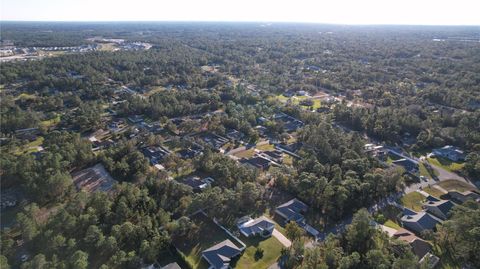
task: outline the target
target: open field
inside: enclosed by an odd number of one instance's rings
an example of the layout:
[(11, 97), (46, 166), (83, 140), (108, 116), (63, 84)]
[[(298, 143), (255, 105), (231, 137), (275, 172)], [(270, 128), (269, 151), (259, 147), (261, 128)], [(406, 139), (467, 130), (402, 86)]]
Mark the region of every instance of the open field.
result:
[(99, 48), (100, 51), (114, 51), (118, 49), (119, 48), (117, 48), (115, 43), (99, 43), (100, 47)]

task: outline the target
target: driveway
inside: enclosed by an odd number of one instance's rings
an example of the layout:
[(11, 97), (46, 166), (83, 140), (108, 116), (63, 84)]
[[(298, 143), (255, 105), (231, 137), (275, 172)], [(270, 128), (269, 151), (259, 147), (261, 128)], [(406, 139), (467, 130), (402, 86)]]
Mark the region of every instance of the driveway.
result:
[(274, 229), (272, 235), (273, 236), (281, 243), (287, 248), (291, 246), (291, 241), (276, 229)]

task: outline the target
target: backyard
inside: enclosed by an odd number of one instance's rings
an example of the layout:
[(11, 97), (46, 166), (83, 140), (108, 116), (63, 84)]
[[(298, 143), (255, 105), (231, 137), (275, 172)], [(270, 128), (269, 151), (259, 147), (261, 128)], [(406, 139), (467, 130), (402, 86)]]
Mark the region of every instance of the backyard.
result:
[(442, 181), (437, 184), (448, 191), (452, 190), (456, 190), (462, 192), (470, 190), (475, 189), (475, 188), (468, 184), (457, 180), (445, 180), (447, 181)]
[(440, 167), (448, 171), (453, 172), (463, 169), (464, 165), (463, 163), (454, 162), (444, 158), (438, 157), (434, 158), (427, 158), (429, 163), (436, 166)]
[(405, 195), (401, 198), (401, 204), (406, 207), (418, 212), (422, 210), (422, 207), (423, 201), (425, 198), (423, 195), (417, 192), (412, 192)]
[[(253, 268), (266, 268), (277, 261), (280, 256), (283, 245), (273, 236), (266, 239), (260, 237), (248, 238), (242, 236), (240, 239), (247, 245), (247, 247), (242, 255), (235, 264), (232, 264), (232, 267), (240, 269)], [(262, 255), (257, 254), (257, 249), (264, 250)]]
[(209, 267), (208, 263), (202, 258), (202, 251), (211, 247), (227, 239), (231, 240), (235, 244), (239, 247), (241, 247), (235, 239), (230, 236), (223, 230), (213, 222), (214, 221), (201, 213), (199, 213), (191, 217), (191, 219), (198, 227), (198, 232), (195, 232), (193, 236), (188, 235), (182, 236), (177, 236), (172, 239), (173, 243), (184, 257), (186, 261), (192, 268), (196, 269), (200, 268), (205, 269)]

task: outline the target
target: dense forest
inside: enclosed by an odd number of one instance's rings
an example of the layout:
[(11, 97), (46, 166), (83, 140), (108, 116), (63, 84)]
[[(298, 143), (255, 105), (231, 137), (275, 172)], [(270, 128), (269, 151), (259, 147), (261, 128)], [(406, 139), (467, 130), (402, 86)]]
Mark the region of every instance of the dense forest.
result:
[[(184, 267), (194, 267), (179, 249), (175, 239), (201, 233), (193, 217), (200, 211), (231, 230), (235, 229), (236, 220), (245, 215), (259, 216), (273, 210), (282, 199), (298, 198), (310, 207), (307, 219), (312, 226), (324, 233), (346, 219), (351, 220), (342, 233), (333, 233), (307, 247), (307, 234), (297, 226), (287, 223), (286, 234), (293, 243), (277, 255), (285, 268), (424, 268), (407, 244), (389, 237), (371, 224), (379, 219), (379, 214), (366, 209), (403, 191), (411, 183), (420, 179), (365, 150), (365, 144), (372, 143), (402, 150), (408, 157), (421, 159), (433, 149), (451, 145), (464, 150), (466, 160), (454, 172), (473, 184), (480, 179), (480, 43), (473, 41), (480, 33), (476, 27), (344, 26), (306, 24), (204, 23), (123, 23), (2, 23), (2, 44), (9, 40), (16, 47), (64, 47), (94, 44), (93, 37), (148, 43), (152, 48), (139, 50), (98, 50), (82, 53), (63, 52), (37, 60), (2, 62), (0, 72), (0, 121), (1, 143), (0, 169), (2, 196), (14, 193), (15, 205), (6, 207), (2, 198), (1, 268), (139, 268), (155, 263), (162, 264), (173, 256)], [(446, 266), (475, 268), (480, 265), (477, 257), (480, 225), (478, 203), (467, 202), (454, 207), (451, 218), (426, 237)], [(116, 183), (109, 192), (81, 190), (77, 175), (99, 163)], [(209, 189), (199, 190), (184, 183), (191, 175), (214, 178)], [(265, 154), (271, 154), (269, 169), (244, 165), (256, 157), (265, 160)], [(164, 157), (148, 151), (160, 148)], [(283, 147), (282, 158), (276, 155)]]

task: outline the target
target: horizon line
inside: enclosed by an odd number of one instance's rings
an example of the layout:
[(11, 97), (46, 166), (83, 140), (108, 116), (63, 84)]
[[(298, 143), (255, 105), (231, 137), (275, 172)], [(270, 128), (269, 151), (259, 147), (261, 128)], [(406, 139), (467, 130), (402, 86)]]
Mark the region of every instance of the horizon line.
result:
[(0, 23), (8, 22), (11, 23), (253, 23), (272, 24), (276, 23), (283, 24), (314, 24), (321, 25), (344, 26), (421, 26), (446, 27), (480, 27), (480, 24), (419, 24), (411, 23), (413, 24), (399, 23), (337, 23), (321, 22), (299, 21), (265, 21), (259, 20), (245, 21), (237, 20), (239, 21), (229, 20), (4, 20), (0, 19)]

